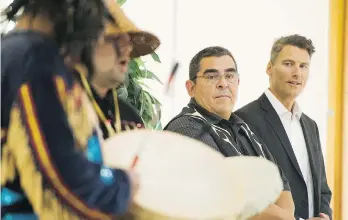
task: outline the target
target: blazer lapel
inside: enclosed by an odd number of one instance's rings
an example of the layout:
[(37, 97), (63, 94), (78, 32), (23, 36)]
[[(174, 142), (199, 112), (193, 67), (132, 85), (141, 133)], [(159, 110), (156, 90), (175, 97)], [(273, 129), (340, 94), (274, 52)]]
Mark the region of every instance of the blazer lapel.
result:
[[(300, 122), (303, 131), (308, 153), (309, 161), (311, 169), (313, 181), (314, 198), (315, 200), (316, 201), (320, 199), (318, 196), (318, 185), (319, 181), (318, 176), (319, 178), (320, 161), (320, 157), (317, 156), (317, 151), (321, 150), (317, 148), (315, 144), (316, 142), (314, 134), (315, 130), (311, 129), (311, 127), (308, 120), (306, 120), (304, 116), (301, 116)], [(315, 207), (315, 211), (317, 211), (319, 207)]]
[(304, 179), (298, 163), (290, 142), (282, 123), (278, 115), (269, 101), (266, 95), (264, 94), (258, 99), (261, 103), (262, 109), (266, 111), (264, 116), (267, 122), (270, 124), (277, 136), (290, 159), (293, 165), (297, 171), (300, 176)]

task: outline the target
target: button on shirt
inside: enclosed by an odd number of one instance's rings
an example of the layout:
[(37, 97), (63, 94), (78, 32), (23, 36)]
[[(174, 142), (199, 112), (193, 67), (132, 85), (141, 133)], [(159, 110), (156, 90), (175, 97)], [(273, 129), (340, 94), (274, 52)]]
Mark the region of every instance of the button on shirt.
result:
[(293, 107), (292, 112), (288, 111), (282, 103), (273, 95), (271, 91), (267, 89), (265, 92), (265, 94), (270, 102), (277, 113), (282, 123), (290, 142), (298, 163), (304, 179), (307, 186), (308, 198), (309, 217), (313, 217), (314, 213), (314, 208), (313, 199), (314, 199), (312, 175), (307, 148), (300, 120), (302, 113), (297, 103), (295, 102)]

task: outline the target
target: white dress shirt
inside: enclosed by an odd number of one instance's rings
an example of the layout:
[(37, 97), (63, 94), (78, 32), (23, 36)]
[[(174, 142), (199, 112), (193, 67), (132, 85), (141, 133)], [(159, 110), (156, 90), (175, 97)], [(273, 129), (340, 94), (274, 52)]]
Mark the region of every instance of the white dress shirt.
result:
[(265, 94), (273, 107), (277, 113), (281, 121), (289, 139), (294, 153), (307, 186), (308, 198), (309, 217), (313, 217), (314, 213), (314, 207), (313, 202), (314, 198), (313, 191), (313, 185), (312, 174), (310, 165), (309, 160), (307, 148), (302, 128), (300, 122), (300, 118), (302, 113), (297, 103), (295, 102), (293, 107), (292, 112), (288, 111), (285, 107), (272, 93), (268, 88), (265, 92)]

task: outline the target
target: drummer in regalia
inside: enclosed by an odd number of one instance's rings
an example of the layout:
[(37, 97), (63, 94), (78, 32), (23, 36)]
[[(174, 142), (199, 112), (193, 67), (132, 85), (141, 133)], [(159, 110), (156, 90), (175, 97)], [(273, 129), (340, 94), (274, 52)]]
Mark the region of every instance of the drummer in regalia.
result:
[[(109, 14), (102, 1), (96, 0), (13, 0), (12, 4), (2, 13), (10, 20), (16, 20), (16, 28), (3, 36), (1, 40), (1, 147), (1, 219), (12, 220), (57, 219), (61, 220), (88, 219), (112, 219), (127, 212), (131, 199), (134, 179), (132, 172), (119, 169), (105, 168), (102, 164), (89, 160), (86, 149), (90, 146), (101, 146), (92, 120), (94, 112), (89, 110), (88, 100), (82, 88), (74, 79), (70, 69), (74, 65), (66, 65), (80, 59), (82, 48), (87, 45), (94, 45), (102, 30), (105, 16)], [(20, 15), (20, 9), (24, 9)]]
[(135, 58), (152, 53), (160, 44), (159, 39), (154, 35), (139, 29), (128, 19), (116, 1), (106, 1), (112, 18), (115, 22), (110, 22), (106, 25), (104, 37), (97, 44), (91, 53), (91, 47), (85, 50), (86, 56), (82, 57), (82, 65), (77, 65), (76, 70), (82, 85), (88, 94), (91, 102), (99, 120), (99, 124), (103, 134), (103, 138), (106, 139), (122, 130), (130, 129), (143, 128), (144, 123), (137, 110), (126, 100), (118, 97), (117, 88), (123, 84), (127, 76), (128, 66), (130, 59)]

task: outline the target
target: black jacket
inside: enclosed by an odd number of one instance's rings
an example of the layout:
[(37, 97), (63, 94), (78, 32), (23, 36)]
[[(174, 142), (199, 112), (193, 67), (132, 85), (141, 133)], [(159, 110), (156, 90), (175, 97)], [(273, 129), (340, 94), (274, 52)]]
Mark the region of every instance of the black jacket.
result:
[[(306, 219), (308, 218), (308, 203), (307, 188), (287, 134), (278, 115), (264, 93), (260, 98), (239, 109), (235, 113), (251, 126), (262, 139), (265, 143), (271, 153), (284, 172), (289, 181), (295, 205), (295, 214), (297, 218), (300, 217)], [(332, 220), (332, 211), (330, 207), (331, 193), (327, 183), (324, 162), (321, 147), (318, 128), (315, 122), (306, 115), (302, 114), (300, 121), (304, 134), (309, 157), (313, 180), (314, 194), (314, 216), (319, 216), (320, 212), (328, 214)]]

